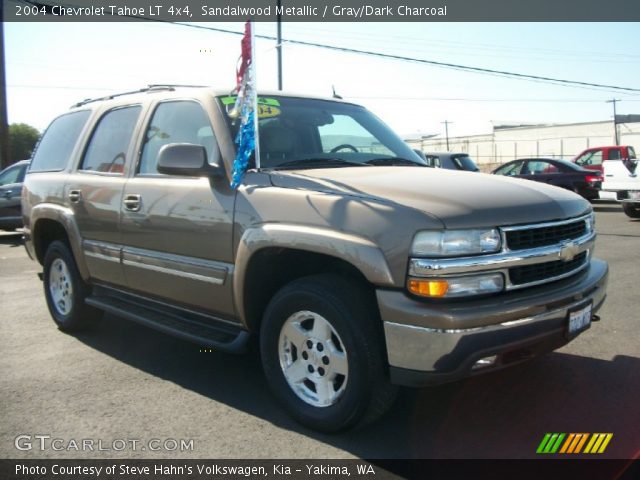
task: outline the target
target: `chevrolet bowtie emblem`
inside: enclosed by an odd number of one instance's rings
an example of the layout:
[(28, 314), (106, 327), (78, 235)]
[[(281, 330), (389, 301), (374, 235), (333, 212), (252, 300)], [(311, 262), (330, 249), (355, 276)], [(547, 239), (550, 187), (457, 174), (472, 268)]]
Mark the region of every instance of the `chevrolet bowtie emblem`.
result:
[(579, 245), (573, 242), (570, 242), (563, 245), (560, 250), (558, 254), (559, 258), (565, 262), (568, 262), (574, 259), (579, 252)]

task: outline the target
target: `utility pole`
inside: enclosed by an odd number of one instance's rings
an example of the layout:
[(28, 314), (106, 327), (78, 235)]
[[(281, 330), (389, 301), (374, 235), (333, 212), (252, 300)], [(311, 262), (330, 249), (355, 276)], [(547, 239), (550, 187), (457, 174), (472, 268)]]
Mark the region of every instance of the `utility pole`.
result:
[(278, 81), (278, 90), (281, 91), (283, 90), (282, 74), (282, 39), (281, 16), (281, 0), (277, 0), (277, 47), (276, 45), (277, 53), (277, 59)]
[(446, 144), (447, 152), (449, 151), (449, 143), (448, 126), (449, 124), (453, 124), (453, 122), (449, 122), (448, 120), (443, 121), (445, 122), (440, 122), (445, 125)]
[(612, 99), (605, 102), (608, 103), (612, 103), (613, 105), (613, 123), (614, 127), (615, 143), (617, 145), (619, 145), (619, 139), (617, 123), (616, 118), (616, 103), (620, 101), (622, 101), (618, 99)]
[(6, 82), (4, 52), (3, 10), (3, 5), (0, 3), (0, 170), (6, 168), (11, 162), (10, 156), (9, 135), (7, 113)]

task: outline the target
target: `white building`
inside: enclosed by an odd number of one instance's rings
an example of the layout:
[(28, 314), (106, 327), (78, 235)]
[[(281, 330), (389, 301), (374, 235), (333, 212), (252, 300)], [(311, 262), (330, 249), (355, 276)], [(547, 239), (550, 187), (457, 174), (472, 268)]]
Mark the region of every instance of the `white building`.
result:
[[(518, 158), (537, 157), (546, 157), (570, 159), (586, 148), (607, 145), (615, 145), (614, 129), (612, 121), (578, 123), (514, 126), (494, 126), (493, 133), (489, 134), (449, 138), (449, 152), (467, 152), (476, 162), (482, 171), (490, 171), (498, 165)], [(640, 145), (640, 123), (624, 123), (618, 125), (620, 145), (632, 145), (638, 152)], [(407, 140), (411, 147), (426, 152), (442, 152), (447, 151), (445, 138), (441, 136)]]

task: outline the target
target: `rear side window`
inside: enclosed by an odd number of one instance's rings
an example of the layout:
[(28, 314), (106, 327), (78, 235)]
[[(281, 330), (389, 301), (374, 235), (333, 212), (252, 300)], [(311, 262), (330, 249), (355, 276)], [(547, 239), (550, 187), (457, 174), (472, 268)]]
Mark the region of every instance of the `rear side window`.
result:
[(611, 160), (617, 160), (621, 159), (621, 154), (619, 149), (610, 149), (608, 153), (608, 159)]
[(211, 163), (219, 154), (217, 143), (208, 117), (200, 104), (192, 101), (172, 101), (159, 104), (154, 113), (146, 132), (145, 141), (142, 151), (139, 168), (139, 174), (157, 174), (157, 166), (158, 154), (162, 146), (173, 143), (184, 143), (200, 145), (204, 146), (207, 152), (207, 157)]
[(31, 172), (45, 171), (56, 171), (63, 170), (67, 164), (71, 154), (80, 134), (90, 115), (90, 111), (86, 110), (70, 113), (56, 118), (50, 125), (45, 132), (34, 154), (30, 169)]
[(79, 170), (123, 174), (127, 152), (135, 126), (141, 110), (141, 106), (130, 106), (109, 111), (102, 117), (93, 133)]

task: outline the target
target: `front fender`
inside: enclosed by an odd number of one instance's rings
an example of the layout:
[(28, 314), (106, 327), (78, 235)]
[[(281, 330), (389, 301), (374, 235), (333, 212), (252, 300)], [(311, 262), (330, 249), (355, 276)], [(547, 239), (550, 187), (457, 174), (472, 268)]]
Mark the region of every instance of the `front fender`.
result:
[(279, 224), (265, 224), (245, 230), (238, 245), (236, 256), (235, 273), (233, 279), (234, 302), (241, 321), (246, 323), (246, 313), (244, 307), (244, 287), (246, 273), (251, 257), (261, 249), (277, 247), (314, 252), (334, 257), (349, 263), (359, 270), (368, 281), (377, 286), (393, 287), (395, 282), (383, 253), (372, 241), (356, 235), (348, 234), (329, 229), (323, 228), (277, 223)]

